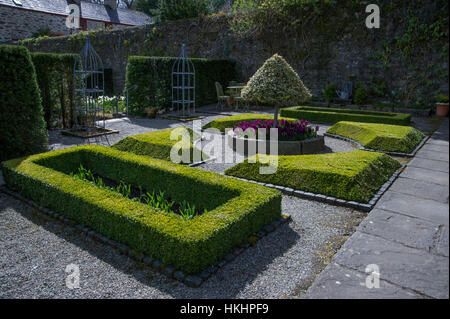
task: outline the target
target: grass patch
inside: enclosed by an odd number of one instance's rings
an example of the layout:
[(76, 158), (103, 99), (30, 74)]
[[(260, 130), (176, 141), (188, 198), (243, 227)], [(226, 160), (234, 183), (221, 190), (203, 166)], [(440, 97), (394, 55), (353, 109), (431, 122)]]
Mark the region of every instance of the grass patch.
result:
[[(252, 113), (245, 113), (243, 114), (235, 115), (222, 118), (212, 121), (203, 126), (203, 129), (214, 128), (218, 129), (224, 133), (226, 128), (233, 128), (234, 126), (238, 126), (239, 122), (243, 121), (247, 121), (247, 122), (260, 119), (261, 120), (274, 120), (274, 115), (268, 115)], [(283, 117), (279, 117), (279, 120), (283, 119), (290, 121), (298, 121), (298, 119), (294, 118)]]
[(335, 123), (341, 121), (349, 121), (373, 123), (379, 123), (399, 125), (406, 125), (410, 123), (411, 118), (411, 114), (386, 112), (370, 111), (348, 109), (301, 106), (287, 108), (281, 109), (280, 114), (282, 116), (307, 120), (320, 123)]
[[(180, 143), (181, 149), (189, 150), (191, 164), (193, 162), (194, 156), (194, 152), (196, 149), (192, 143), (195, 139), (199, 138), (199, 135), (194, 133), (191, 129), (182, 127), (190, 132), (190, 142), (185, 143), (181, 140), (181, 136), (178, 140), (171, 140), (170, 135), (174, 130), (178, 130), (181, 128), (168, 129), (151, 132), (127, 137), (112, 145), (112, 147), (118, 150), (151, 157), (168, 161), (171, 161), (170, 154), (171, 149), (176, 143)], [(209, 158), (209, 156), (197, 149), (201, 154), (203, 160)], [(181, 156), (181, 151), (179, 153)]]
[(377, 191), (401, 165), (387, 154), (358, 150), (350, 152), (311, 155), (283, 156), (278, 156), (278, 168), (275, 174), (259, 174), (259, 168), (265, 164), (261, 164), (257, 159), (272, 155), (256, 155), (256, 163), (249, 163), (249, 159), (226, 170), (225, 174), (266, 183), (288, 187), (298, 190), (321, 194), (358, 202), (367, 203)]
[[(133, 154), (98, 145), (89, 145), (54, 151), (8, 161), (2, 163), (2, 171), (8, 187), (33, 200), (37, 203), (92, 229), (114, 240), (128, 245), (134, 249), (188, 273), (194, 273), (224, 257), (236, 245), (246, 242), (249, 236), (281, 216), (281, 193), (272, 189), (233, 179), (221, 175), (152, 158)], [(70, 176), (80, 165), (105, 178), (150, 191), (162, 191), (172, 200), (178, 202), (185, 200), (197, 207), (206, 208), (208, 212), (187, 220), (178, 215), (129, 199), (114, 191), (100, 188), (92, 183)]]
[(365, 147), (371, 149), (390, 152), (394, 152), (411, 153), (423, 139), (426, 136), (421, 132), (412, 127), (406, 126), (353, 122), (342, 121), (337, 123), (327, 130), (327, 133), (333, 134), (353, 139)]

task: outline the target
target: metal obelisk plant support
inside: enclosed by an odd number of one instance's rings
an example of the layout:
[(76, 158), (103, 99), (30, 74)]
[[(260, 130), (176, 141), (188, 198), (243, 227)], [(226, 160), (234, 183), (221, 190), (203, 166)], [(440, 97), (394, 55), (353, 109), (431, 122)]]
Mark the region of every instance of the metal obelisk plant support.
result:
[(105, 128), (104, 92), (104, 67), (101, 59), (92, 46), (87, 34), (85, 44), (82, 50), (76, 59), (74, 67), (74, 94), (76, 106), (75, 109), (75, 125), (77, 129), (93, 130), (100, 126)]
[(180, 56), (177, 58), (172, 67), (172, 110), (176, 110), (182, 117), (190, 116), (191, 112), (195, 113), (195, 69), (193, 64), (187, 56), (185, 44), (183, 44)]

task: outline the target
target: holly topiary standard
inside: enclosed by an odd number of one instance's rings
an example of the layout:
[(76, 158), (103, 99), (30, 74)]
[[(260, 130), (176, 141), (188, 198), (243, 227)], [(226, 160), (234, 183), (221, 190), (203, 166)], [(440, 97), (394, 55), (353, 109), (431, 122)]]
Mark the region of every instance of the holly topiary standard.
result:
[(277, 128), (279, 107), (281, 103), (303, 103), (312, 96), (310, 92), (303, 83), (299, 76), (292, 67), (288, 64), (284, 58), (277, 54), (275, 54), (262, 65), (250, 79), (242, 91), (242, 97), (247, 100), (257, 101), (261, 103), (273, 105), (275, 107), (274, 120), (274, 126)]

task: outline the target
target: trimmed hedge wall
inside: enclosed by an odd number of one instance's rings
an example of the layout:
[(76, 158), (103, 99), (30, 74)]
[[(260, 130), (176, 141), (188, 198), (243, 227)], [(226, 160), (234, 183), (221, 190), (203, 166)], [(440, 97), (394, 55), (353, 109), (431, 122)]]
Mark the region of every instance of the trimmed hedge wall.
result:
[[(203, 129), (214, 128), (218, 129), (224, 133), (226, 128), (231, 128), (231, 129), (235, 126), (237, 126), (239, 122), (244, 121), (250, 121), (259, 119), (264, 120), (264, 119), (271, 120), (275, 119), (273, 115), (269, 115), (250, 113), (243, 113), (245, 114), (240, 114), (226, 117), (214, 120), (208, 123), (201, 128)], [(299, 119), (284, 117), (280, 117), (279, 120), (283, 119), (291, 121), (296, 121)]]
[(73, 54), (31, 53), (32, 60), (36, 70), (37, 78), (41, 94), (45, 120), (48, 128), (61, 127), (72, 127), (73, 123), (74, 95), (73, 71), (75, 59), (77, 55)]
[[(170, 138), (172, 131), (181, 128), (175, 128), (173, 129), (169, 129), (140, 134), (126, 137), (115, 144), (111, 146), (117, 150), (129, 152), (139, 155), (144, 155), (163, 160), (171, 161), (170, 152), (172, 148), (179, 141), (171, 140)], [(186, 128), (190, 134), (190, 143), (181, 147), (189, 149), (191, 163), (193, 162), (194, 156), (194, 150), (195, 148), (192, 143), (195, 139), (199, 138), (198, 134), (193, 134), (193, 130)], [(202, 155), (202, 160), (209, 159), (208, 155), (200, 151)]]
[[(366, 203), (371, 199), (378, 190), (400, 166), (400, 163), (386, 154), (360, 150), (348, 152), (311, 155), (278, 156), (278, 168), (275, 174), (260, 174), (258, 169), (262, 166), (261, 162), (249, 163), (249, 159), (226, 170), (225, 174), (246, 179), (288, 187), (298, 190), (320, 194), (357, 202)], [(265, 157), (271, 155), (255, 155), (258, 157)]]
[(39, 89), (37, 84), (35, 68), (34, 68), (29, 51), (24, 47), (0, 45), (0, 154), (0, 161), (16, 157), (45, 151), (47, 147), (47, 136)]
[[(281, 193), (262, 186), (233, 179), (218, 174), (116, 150), (105, 146), (90, 145), (64, 149), (12, 160), (2, 163), (3, 174), (8, 187), (35, 201), (39, 204), (91, 228), (112, 239), (126, 244), (138, 251), (176, 267), (188, 273), (194, 273), (224, 257), (234, 247), (247, 241), (252, 234), (281, 216)], [(117, 181), (121, 181), (148, 191), (161, 190), (174, 201), (186, 200), (197, 207), (207, 209), (207, 213), (188, 220), (141, 203), (128, 199), (113, 191), (102, 189), (88, 182), (67, 175), (75, 170), (81, 165), (102, 176)]]
[(423, 139), (426, 136), (421, 132), (412, 127), (395, 125), (369, 123), (349, 122), (342, 121), (337, 123), (326, 131), (329, 133), (338, 135), (352, 139), (369, 149), (391, 152), (411, 153)]
[(281, 109), (280, 115), (282, 116), (308, 120), (313, 122), (326, 123), (335, 123), (341, 121), (351, 121), (360, 122), (379, 123), (401, 125), (406, 125), (410, 123), (411, 118), (411, 114), (399, 113), (383, 112), (332, 108), (300, 106), (299, 106)]
[[(172, 65), (178, 58), (164, 57), (153, 57), (131, 56), (128, 59), (126, 75), (125, 91), (133, 85), (137, 84), (138, 88), (129, 90), (129, 109), (131, 113), (140, 115), (145, 108), (170, 108), (172, 95), (171, 80)], [(217, 97), (215, 83), (217, 81), (224, 85), (236, 79), (236, 62), (231, 60), (223, 59), (205, 59), (193, 58), (191, 59), (196, 71), (196, 107), (205, 105), (217, 102)]]

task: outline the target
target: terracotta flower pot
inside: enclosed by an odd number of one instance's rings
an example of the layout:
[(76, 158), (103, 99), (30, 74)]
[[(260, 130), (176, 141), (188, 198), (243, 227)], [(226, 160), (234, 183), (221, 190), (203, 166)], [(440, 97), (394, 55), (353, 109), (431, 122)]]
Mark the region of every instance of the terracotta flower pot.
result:
[(227, 99), (227, 103), (231, 108), (234, 104), (235, 100), (233, 96), (229, 96)]
[(147, 117), (150, 118), (156, 118), (157, 113), (157, 109), (155, 108), (145, 108), (144, 111)]
[(436, 103), (436, 115), (440, 117), (444, 117), (448, 116), (449, 112), (449, 103)]

